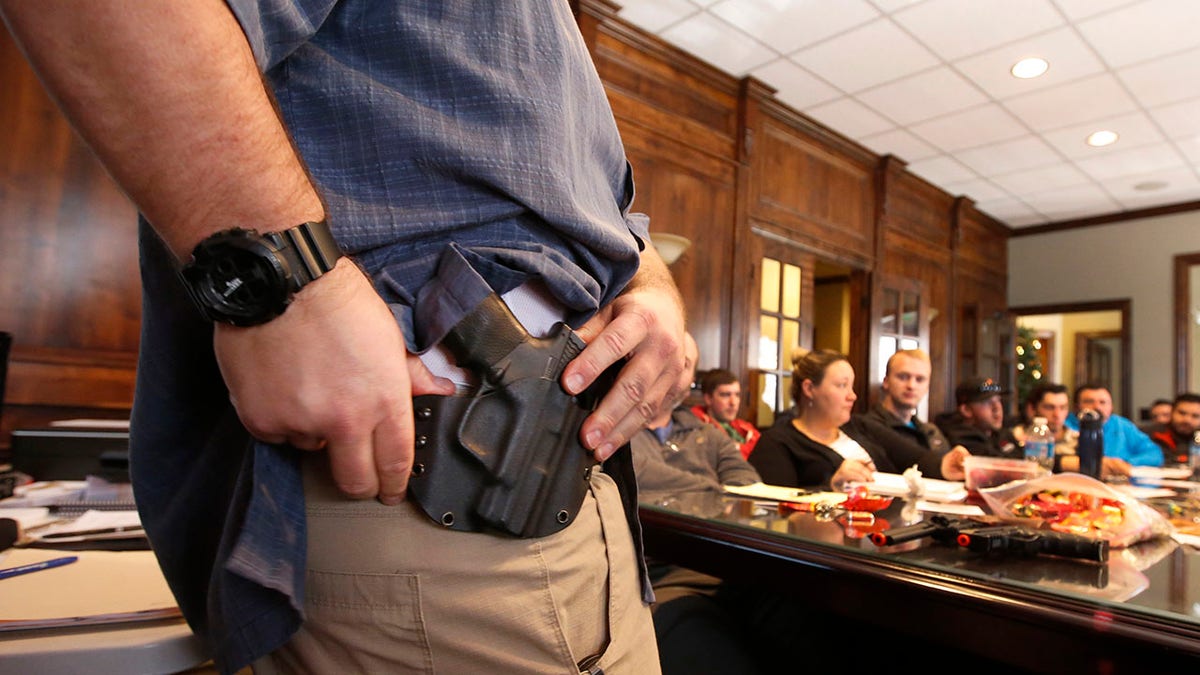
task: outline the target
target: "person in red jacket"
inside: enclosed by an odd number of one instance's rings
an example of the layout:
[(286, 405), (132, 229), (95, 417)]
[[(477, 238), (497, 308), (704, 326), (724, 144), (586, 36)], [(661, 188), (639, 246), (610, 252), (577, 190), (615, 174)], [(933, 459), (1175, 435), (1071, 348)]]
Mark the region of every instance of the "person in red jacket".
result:
[(1151, 434), (1150, 438), (1163, 449), (1164, 464), (1187, 464), (1189, 449), (1195, 434), (1200, 427), (1200, 394), (1192, 393), (1181, 393), (1173, 401), (1170, 419), (1163, 429)]
[(748, 458), (762, 433), (753, 424), (737, 417), (741, 404), (741, 391), (739, 379), (730, 371), (723, 369), (713, 369), (704, 375), (701, 385), (704, 404), (693, 406), (691, 412), (701, 420), (722, 429), (738, 446), (743, 458)]

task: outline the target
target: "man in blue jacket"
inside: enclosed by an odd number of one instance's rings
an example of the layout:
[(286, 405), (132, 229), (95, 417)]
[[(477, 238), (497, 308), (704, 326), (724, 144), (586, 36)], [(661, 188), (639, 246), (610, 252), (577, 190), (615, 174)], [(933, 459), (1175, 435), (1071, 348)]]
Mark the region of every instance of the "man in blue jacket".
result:
[(1130, 420), (1122, 416), (1113, 414), (1113, 405), (1111, 393), (1106, 386), (1099, 384), (1085, 384), (1076, 388), (1074, 395), (1074, 404), (1075, 412), (1068, 417), (1066, 424), (1069, 429), (1079, 430), (1079, 422), (1077, 413), (1084, 409), (1092, 409), (1098, 412), (1103, 419), (1104, 457), (1115, 457), (1124, 460), (1134, 466), (1162, 466), (1163, 456), (1157, 445)]

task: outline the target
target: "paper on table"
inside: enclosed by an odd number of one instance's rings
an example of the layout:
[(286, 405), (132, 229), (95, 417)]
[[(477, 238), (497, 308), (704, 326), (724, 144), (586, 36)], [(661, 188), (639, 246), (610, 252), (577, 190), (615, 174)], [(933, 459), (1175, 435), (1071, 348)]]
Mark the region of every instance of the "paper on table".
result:
[[(89, 510), (73, 520), (49, 527), (39, 532), (30, 534), (30, 538), (36, 541), (53, 534), (53, 540), (58, 543), (67, 543), (77, 541), (135, 537), (145, 535), (141, 528), (140, 518), (137, 511), (127, 510), (113, 511)], [(100, 533), (95, 530), (117, 530), (113, 532)], [(66, 536), (79, 532), (77, 537)], [(82, 534), (88, 531), (92, 534)]]
[(917, 509), (924, 512), (942, 513), (954, 515), (967, 516), (983, 516), (987, 514), (981, 507), (971, 504), (932, 502), (920, 499), (917, 503)]
[(808, 502), (827, 502), (840, 503), (846, 499), (847, 495), (843, 493), (823, 492), (814, 492), (800, 488), (792, 487), (771, 485), (759, 482), (748, 485), (742, 486), (724, 485), (725, 492), (741, 496), (757, 499), (803, 503)]
[[(0, 580), (0, 631), (147, 620), (179, 616), (179, 610), (151, 551), (80, 551), (71, 553), (79, 558), (75, 563)], [(35, 549), (12, 549), (0, 559), (0, 567), (11, 567), (63, 557), (61, 552)]]
[(31, 529), (45, 526), (60, 520), (60, 518), (50, 515), (48, 507), (26, 507), (24, 508), (0, 508), (0, 518), (10, 518), (16, 520), (22, 530), (27, 532)]
[(1184, 479), (1191, 476), (1192, 470), (1186, 467), (1167, 467), (1133, 466), (1129, 475), (1134, 478), (1149, 478)]
[[(963, 482), (926, 478), (921, 478), (925, 488), (924, 498), (931, 501), (946, 502), (959, 502), (965, 500), (968, 495)], [(887, 496), (906, 496), (909, 492), (909, 486), (902, 475), (892, 473), (874, 472), (872, 482), (864, 484), (874, 493)]]
[(1129, 485), (1112, 485), (1113, 488), (1130, 496), (1136, 499), (1149, 499), (1159, 497), (1172, 497), (1176, 495), (1175, 491), (1167, 488)]

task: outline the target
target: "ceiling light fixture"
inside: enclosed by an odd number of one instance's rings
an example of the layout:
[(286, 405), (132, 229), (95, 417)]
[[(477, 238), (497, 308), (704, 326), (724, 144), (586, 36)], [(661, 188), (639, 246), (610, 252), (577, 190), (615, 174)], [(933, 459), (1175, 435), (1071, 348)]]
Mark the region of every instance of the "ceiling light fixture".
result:
[(1119, 139), (1119, 135), (1115, 132), (1108, 130), (1100, 130), (1089, 135), (1086, 140), (1087, 144), (1094, 147), (1101, 147), (1113, 144)]
[(1169, 185), (1166, 181), (1158, 180), (1149, 180), (1134, 184), (1133, 189), (1140, 191), (1155, 191), (1165, 188)]
[(1011, 67), (1010, 71), (1013, 76), (1020, 79), (1030, 79), (1038, 77), (1047, 72), (1049, 65), (1047, 61), (1039, 57), (1029, 57), (1020, 60)]

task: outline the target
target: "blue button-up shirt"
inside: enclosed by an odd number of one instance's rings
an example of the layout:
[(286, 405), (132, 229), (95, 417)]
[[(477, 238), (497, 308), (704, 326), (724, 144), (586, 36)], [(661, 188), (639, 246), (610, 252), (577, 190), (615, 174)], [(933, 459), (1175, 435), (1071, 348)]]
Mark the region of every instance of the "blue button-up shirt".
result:
[[(612, 114), (569, 7), (564, 0), (408, 0), (404, 2), (231, 0), (230, 4), (277, 100), (283, 118), (328, 207), (328, 219), (340, 244), (368, 271), (405, 330), (412, 351), (427, 349), (490, 289), (500, 293), (539, 277), (568, 311), (568, 323), (578, 325), (617, 295), (636, 271), (647, 223), (627, 216), (633, 185)], [(220, 668), (233, 671), (282, 644), (300, 625), (305, 573), (305, 516), (299, 468), (293, 451), (252, 441), (239, 422), (214, 360), (211, 328), (199, 318), (174, 274), (176, 262), (146, 223), (142, 223), (143, 330), (131, 436), (131, 469), (141, 517), (181, 609), (197, 633), (209, 641)]]

